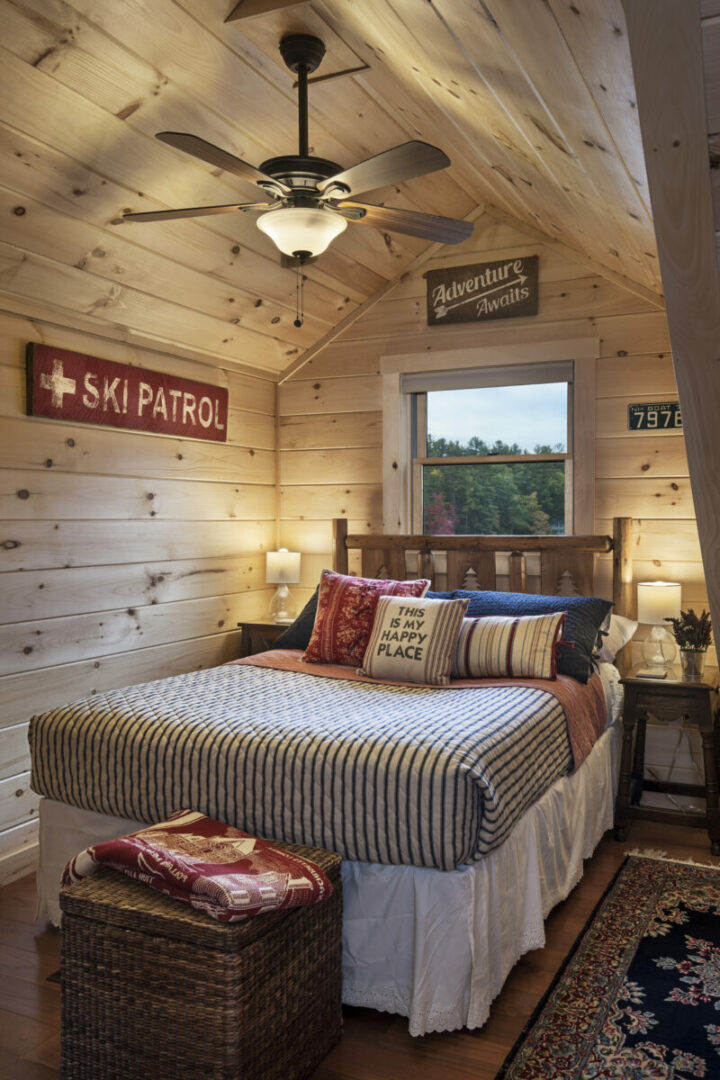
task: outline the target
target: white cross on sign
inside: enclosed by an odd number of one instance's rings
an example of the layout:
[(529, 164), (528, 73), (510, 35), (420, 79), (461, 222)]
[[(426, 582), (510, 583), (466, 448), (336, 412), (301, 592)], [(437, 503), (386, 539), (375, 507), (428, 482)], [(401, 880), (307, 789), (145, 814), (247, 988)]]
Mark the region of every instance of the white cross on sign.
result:
[(76, 390), (76, 380), (70, 378), (64, 377), (62, 362), (56, 359), (53, 362), (52, 376), (42, 372), (40, 379), (40, 383), (42, 388), (52, 391), (52, 406), (61, 408), (63, 404), (63, 398), (66, 393), (71, 394), (75, 394)]

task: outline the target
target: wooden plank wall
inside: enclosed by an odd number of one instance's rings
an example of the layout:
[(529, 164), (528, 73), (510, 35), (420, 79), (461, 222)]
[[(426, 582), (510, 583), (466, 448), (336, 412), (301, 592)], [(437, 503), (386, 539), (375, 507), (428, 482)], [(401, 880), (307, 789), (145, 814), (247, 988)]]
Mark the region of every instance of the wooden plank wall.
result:
[[(611, 517), (628, 515), (641, 520), (635, 552), (638, 579), (675, 579), (683, 584), (683, 602), (696, 608), (708, 606), (682, 433), (647, 435), (627, 430), (627, 406), (630, 402), (678, 400), (664, 313), (632, 293), (591, 273), (563, 253), (485, 215), (478, 221), (473, 240), (428, 264), (430, 268), (535, 253), (540, 256), (540, 308), (536, 317), (444, 328), (425, 325), (425, 282), (421, 273), (407, 280), (279, 389), (280, 541), (303, 552), (303, 596), (307, 595), (330, 556), (330, 518), (348, 515), (352, 532), (380, 528), (382, 520), (382, 443), (380, 362), (383, 355), (438, 352), (484, 343), (494, 345), (598, 336), (601, 346), (596, 365), (596, 531), (612, 532)], [(608, 556), (601, 569), (600, 593), (611, 596), (611, 562)]]
[[(219, 664), (238, 655), (237, 620), (265, 615), (271, 595), (264, 583), (264, 550), (274, 546), (276, 514), (275, 408), (276, 386), (270, 378), (249, 376), (200, 357), (194, 361), (22, 318), (0, 315), (0, 461), (2, 516), (0, 564), (0, 885), (27, 871), (35, 856), (37, 798), (29, 791), (27, 721), (32, 713), (103, 690)], [(25, 417), (25, 347), (32, 340), (229, 387), (230, 413), (227, 445)]]

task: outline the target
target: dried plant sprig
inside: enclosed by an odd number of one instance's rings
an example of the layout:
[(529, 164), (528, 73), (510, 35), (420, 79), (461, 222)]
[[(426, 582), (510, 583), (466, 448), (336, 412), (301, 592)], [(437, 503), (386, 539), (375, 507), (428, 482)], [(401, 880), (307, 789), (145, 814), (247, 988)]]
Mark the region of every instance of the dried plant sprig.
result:
[(712, 643), (712, 626), (709, 612), (703, 611), (698, 617), (692, 608), (686, 611), (681, 610), (679, 618), (672, 617), (664, 619), (672, 624), (672, 631), (677, 645), (682, 649), (706, 650)]

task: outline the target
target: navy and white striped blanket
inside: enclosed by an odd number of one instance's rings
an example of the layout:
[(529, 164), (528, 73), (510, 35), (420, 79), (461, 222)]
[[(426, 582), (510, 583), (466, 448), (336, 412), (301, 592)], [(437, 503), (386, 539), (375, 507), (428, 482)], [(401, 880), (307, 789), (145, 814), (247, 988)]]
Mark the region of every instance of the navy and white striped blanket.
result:
[(331, 679), (261, 667), (229, 665), (108, 692), (38, 715), (31, 720), (32, 786), (36, 792), (74, 806), (149, 823), (163, 820), (184, 805), (255, 835), (333, 849), (352, 860), (434, 867), (447, 870), (478, 860), (501, 844), (524, 811), (572, 765), (565, 713), (555, 695), (525, 684), (428, 688)]

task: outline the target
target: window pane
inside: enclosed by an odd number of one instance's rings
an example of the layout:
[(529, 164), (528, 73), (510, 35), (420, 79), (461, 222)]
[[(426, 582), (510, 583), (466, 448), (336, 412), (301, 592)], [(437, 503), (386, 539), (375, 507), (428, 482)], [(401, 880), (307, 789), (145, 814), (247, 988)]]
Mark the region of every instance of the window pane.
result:
[(567, 448), (567, 382), (427, 392), (427, 443), (425, 457), (441, 457), (469, 455), (482, 456), (492, 453), (564, 452)]
[(423, 465), (423, 531), (430, 534), (485, 534), (506, 535), (529, 534), (564, 534), (565, 461), (552, 462), (522, 462), (507, 464)]

